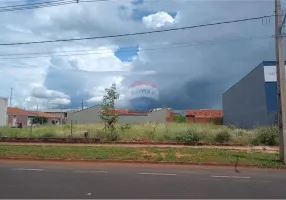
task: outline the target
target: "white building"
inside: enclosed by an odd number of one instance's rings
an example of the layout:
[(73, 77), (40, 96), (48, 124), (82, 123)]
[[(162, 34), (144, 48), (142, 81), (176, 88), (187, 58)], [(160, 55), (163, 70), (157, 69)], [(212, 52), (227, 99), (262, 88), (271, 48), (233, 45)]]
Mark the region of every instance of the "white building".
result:
[(0, 98), (0, 126), (5, 126), (7, 123), (7, 115), (8, 99), (6, 98)]

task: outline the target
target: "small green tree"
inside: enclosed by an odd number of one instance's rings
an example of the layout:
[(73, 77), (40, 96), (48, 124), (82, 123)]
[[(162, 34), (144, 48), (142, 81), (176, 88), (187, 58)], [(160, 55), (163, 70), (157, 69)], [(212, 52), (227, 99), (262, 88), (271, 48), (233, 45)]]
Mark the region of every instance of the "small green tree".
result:
[(116, 91), (116, 84), (111, 84), (113, 85), (109, 88), (107, 88), (105, 89), (106, 93), (103, 97), (102, 103), (101, 105), (101, 109), (99, 113), (101, 120), (104, 122), (105, 126), (105, 130), (106, 132), (106, 127), (112, 134), (115, 129), (115, 125), (118, 119), (118, 113), (115, 112), (115, 100), (119, 99), (119, 95)]
[(34, 117), (31, 121), (32, 126), (34, 124), (46, 124), (48, 121), (48, 119), (44, 117), (39, 116), (35, 116), (37, 117)]
[(182, 116), (174, 116), (173, 119), (174, 122), (177, 123), (186, 123), (187, 121), (186, 117)]

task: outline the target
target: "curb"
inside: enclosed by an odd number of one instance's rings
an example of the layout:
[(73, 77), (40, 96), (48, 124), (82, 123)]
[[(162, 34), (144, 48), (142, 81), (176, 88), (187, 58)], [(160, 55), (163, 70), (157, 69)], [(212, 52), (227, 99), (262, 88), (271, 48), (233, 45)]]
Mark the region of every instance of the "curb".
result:
[(108, 142), (100, 141), (99, 139), (95, 139), (75, 138), (29, 138), (9, 137), (0, 137), (0, 143), (12, 142), (19, 143), (68, 143), (75, 144), (79, 143), (86, 144), (120, 144), (141, 145), (174, 145), (195, 146), (226, 146), (243, 147), (248, 145), (239, 144), (225, 143), (224, 144), (218, 143), (195, 143), (189, 144), (191, 143), (175, 142), (151, 142), (153, 141), (147, 142), (142, 142), (134, 141), (126, 142), (128, 141)]
[(205, 162), (201, 163), (185, 162), (174, 162), (158, 161), (160, 162), (154, 161), (139, 161), (133, 160), (135, 161), (129, 160), (92, 160), (82, 159), (78, 160), (66, 159), (58, 159), (54, 158), (50, 159), (31, 158), (17, 157), (0, 157), (0, 162), (1, 160), (14, 161), (32, 161), (53, 162), (72, 162), (93, 163), (108, 163), (137, 164), (147, 164), (162, 165), (166, 164), (173, 165), (180, 165), (199, 166), (203, 166), (224, 167), (238, 167), (247, 168), (264, 169), (285, 170), (286, 170), (286, 169), (274, 167), (265, 167), (256, 165), (242, 164), (236, 164), (238, 165), (233, 164), (229, 164), (211, 163)]

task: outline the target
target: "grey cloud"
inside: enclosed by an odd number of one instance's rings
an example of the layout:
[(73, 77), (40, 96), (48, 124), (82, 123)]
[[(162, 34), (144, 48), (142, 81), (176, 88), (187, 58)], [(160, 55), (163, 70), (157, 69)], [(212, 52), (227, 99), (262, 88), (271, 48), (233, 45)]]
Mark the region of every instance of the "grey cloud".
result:
[[(144, 79), (150, 79), (157, 82), (160, 92), (160, 98), (162, 105), (176, 109), (199, 108), (215, 108), (221, 106), (221, 94), (263, 60), (274, 60), (273, 40), (259, 40), (252, 39), (226, 43), (163, 50), (141, 52), (146, 59), (144, 62), (137, 59), (133, 62), (133, 74), (123, 74), (125, 78), (123, 83), (126, 88), (134, 81)], [(0, 31), (0, 36), (9, 42), (16, 41), (23, 41), (59, 38), (69, 38), (107, 35), (143, 31), (147, 30), (140, 21), (132, 20), (133, 10), (145, 10), (152, 14), (160, 11), (164, 11), (178, 14), (179, 23), (173, 27), (179, 27), (219, 21), (223, 21), (272, 14), (274, 9), (274, 1), (188, 1), (180, 0), (174, 1), (158, 0), (156, 1), (147, 1), (135, 4), (111, 3), (86, 4), (83, 8), (77, 8), (61, 13), (60, 9), (55, 9), (47, 22), (40, 21), (36, 16), (47, 11), (36, 10), (33, 14), (26, 13), (21, 15), (22, 18), (35, 18), (29, 22), (24, 25), (31, 30), (33, 34), (22, 35), (18, 33), (9, 37), (10, 31)], [(262, 24), (262, 21), (256, 21), (186, 30), (140, 36), (115, 38), (100, 40), (40, 45), (15, 48), (9, 47), (5, 49), (0, 47), (0, 52), (19, 52), (36, 51), (46, 51), (61, 47), (67, 47), (75, 45), (87, 46), (114, 45), (124, 46), (135, 45), (150, 47), (165, 44), (173, 45), (180, 44), (194, 44), (214, 40), (228, 40), (239, 37), (265, 36), (274, 34), (273, 18), (270, 25)], [(71, 97), (71, 107), (79, 107), (82, 100), (91, 98), (87, 90), (100, 84), (101, 77), (109, 77), (120, 72), (97, 73), (93, 72), (82, 72), (76, 69), (79, 64), (74, 61), (67, 62), (60, 58), (51, 58), (51, 65), (48, 69), (44, 84), (46, 88), (63, 92)], [(13, 18), (13, 23), (20, 27), (22, 22), (16, 15), (4, 15)], [(153, 70), (158, 72), (153, 75), (143, 75), (139, 72)], [(125, 9), (117, 9), (122, 5)]]
[(69, 96), (61, 92), (54, 90), (48, 90), (47, 88), (43, 87), (36, 87), (32, 92), (32, 96), (33, 96), (37, 98), (50, 99), (61, 98), (65, 99), (69, 99)]

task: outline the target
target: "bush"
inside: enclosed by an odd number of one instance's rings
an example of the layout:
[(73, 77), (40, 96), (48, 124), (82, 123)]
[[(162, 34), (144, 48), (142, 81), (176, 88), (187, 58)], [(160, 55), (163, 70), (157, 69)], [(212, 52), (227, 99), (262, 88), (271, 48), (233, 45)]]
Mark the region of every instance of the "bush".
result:
[(226, 130), (224, 130), (220, 132), (215, 136), (215, 141), (219, 143), (224, 143), (229, 141), (231, 137), (230, 133)]
[(186, 143), (193, 144), (197, 143), (203, 138), (201, 134), (196, 130), (195, 129), (191, 129), (187, 131), (188, 132), (182, 135), (178, 135), (176, 138), (177, 141)]
[(105, 135), (106, 135), (104, 131), (105, 130), (95, 129), (95, 135), (94, 133), (95, 137), (95, 138), (104, 139)]
[(49, 120), (45, 117), (37, 116), (33, 118), (32, 119), (31, 123), (34, 124), (46, 124), (48, 121)]
[(107, 141), (118, 141), (119, 139), (120, 138), (118, 133), (114, 132), (110, 133), (107, 133), (106, 138)]
[(112, 132), (106, 132), (103, 130), (96, 129), (95, 132), (95, 138), (102, 140), (109, 141), (109, 142), (114, 141), (118, 141), (119, 139), (120, 138), (118, 133), (114, 131)]
[(173, 118), (173, 122), (178, 123), (186, 123), (187, 121), (186, 117), (182, 116), (174, 116)]
[(234, 125), (227, 125), (227, 128), (231, 129), (229, 130), (234, 130), (238, 128)]
[(129, 124), (125, 124), (125, 125), (120, 126), (120, 130), (123, 132), (129, 130), (133, 129), (131, 128), (133, 127)]
[(55, 138), (56, 136), (56, 134), (51, 132), (47, 132), (49, 133), (45, 133), (40, 136), (40, 138)]
[(279, 144), (278, 137), (278, 127), (276, 126), (272, 126), (268, 127), (261, 127), (255, 130), (255, 136), (252, 140), (252, 144), (255, 145), (263, 144), (264, 145), (275, 146)]
[(145, 134), (149, 140), (154, 140), (155, 138), (155, 131), (151, 130), (147, 130), (146, 129)]

